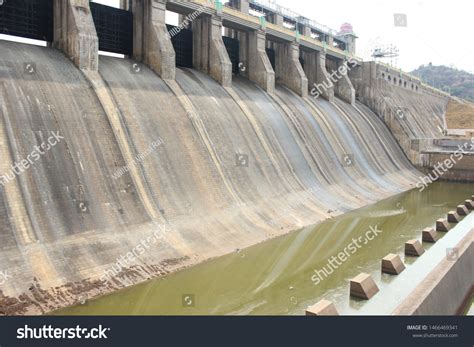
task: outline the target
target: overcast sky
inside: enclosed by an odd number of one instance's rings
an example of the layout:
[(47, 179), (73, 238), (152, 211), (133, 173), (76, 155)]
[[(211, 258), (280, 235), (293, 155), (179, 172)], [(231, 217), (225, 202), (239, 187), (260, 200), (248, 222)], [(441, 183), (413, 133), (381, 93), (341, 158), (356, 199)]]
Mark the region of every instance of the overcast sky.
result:
[[(410, 71), (422, 64), (432, 63), (436, 65), (451, 65), (474, 73), (474, 31), (473, 27), (474, 17), (474, 0), (399, 0), (395, 1), (379, 0), (346, 0), (326, 1), (290, 0), (277, 0), (278, 4), (290, 8), (334, 29), (339, 29), (342, 23), (347, 22), (352, 24), (356, 33), (359, 37), (357, 51), (358, 55), (367, 58), (370, 54), (371, 49), (378, 44), (392, 44), (398, 47), (400, 54), (398, 66), (405, 70)], [(407, 14), (407, 27), (394, 27), (394, 14)]]

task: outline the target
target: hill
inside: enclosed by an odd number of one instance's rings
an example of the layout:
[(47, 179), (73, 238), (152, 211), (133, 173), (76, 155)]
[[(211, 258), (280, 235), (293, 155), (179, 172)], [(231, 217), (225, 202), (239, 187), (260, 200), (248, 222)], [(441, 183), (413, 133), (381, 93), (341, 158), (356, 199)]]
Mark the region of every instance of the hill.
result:
[(431, 64), (423, 65), (410, 73), (422, 79), (426, 83), (436, 88), (442, 89), (446, 91), (450, 91), (452, 95), (474, 102), (474, 75), (466, 71), (456, 69), (451, 67), (443, 66), (435, 66)]

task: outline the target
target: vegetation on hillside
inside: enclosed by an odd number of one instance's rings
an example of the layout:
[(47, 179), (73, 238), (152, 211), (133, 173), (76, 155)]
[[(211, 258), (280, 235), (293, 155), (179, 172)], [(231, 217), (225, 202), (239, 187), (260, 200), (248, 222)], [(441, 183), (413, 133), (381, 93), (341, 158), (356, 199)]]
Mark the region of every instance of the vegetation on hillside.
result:
[(435, 66), (431, 64), (423, 65), (410, 73), (422, 79), (424, 83), (428, 84), (436, 88), (449, 92), (453, 95), (474, 102), (474, 74), (451, 67), (443, 66)]

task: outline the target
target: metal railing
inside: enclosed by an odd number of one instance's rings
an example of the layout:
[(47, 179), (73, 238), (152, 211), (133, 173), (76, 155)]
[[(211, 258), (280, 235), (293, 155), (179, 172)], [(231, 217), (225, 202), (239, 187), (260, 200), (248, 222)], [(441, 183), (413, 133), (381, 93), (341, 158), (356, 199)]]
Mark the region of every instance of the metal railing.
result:
[[(326, 26), (311, 19), (305, 17), (292, 10), (281, 6), (271, 1), (267, 0), (250, 0), (250, 4), (251, 3), (283, 16), (284, 17), (291, 19), (298, 23), (304, 24), (317, 31), (334, 36), (338, 35), (337, 31)], [(339, 38), (340, 40), (345, 41), (343, 38)]]

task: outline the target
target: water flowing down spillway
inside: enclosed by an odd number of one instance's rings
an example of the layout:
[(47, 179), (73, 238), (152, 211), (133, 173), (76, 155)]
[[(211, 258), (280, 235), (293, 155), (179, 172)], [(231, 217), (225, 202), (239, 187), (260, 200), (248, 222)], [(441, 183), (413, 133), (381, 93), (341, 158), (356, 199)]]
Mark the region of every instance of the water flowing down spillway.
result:
[[(138, 72), (131, 68), (134, 61), (101, 56), (99, 74), (82, 73), (60, 52), (52, 49), (0, 41), (0, 174), (7, 172), (11, 164), (20, 162), (55, 131), (64, 138), (12, 181), (0, 187), (0, 269), (10, 269), (13, 278), (1, 287), (0, 306), (5, 310), (7, 300), (24, 295), (22, 303), (8, 306), (9, 313), (47, 312), (73, 303), (81, 293), (96, 295), (108, 292), (267, 240), (272, 237), (311, 225), (413, 188), (420, 173), (415, 170), (382, 120), (360, 102), (354, 107), (339, 100), (332, 104), (322, 99), (302, 99), (282, 86), (271, 96), (243, 77), (234, 77), (233, 88), (224, 88), (205, 74), (194, 70), (177, 70), (177, 81), (164, 81), (144, 65)], [(162, 226), (169, 228), (163, 237), (103, 287), (99, 278), (120, 258)], [(36, 69), (34, 74), (25, 73), (24, 62), (34, 62)], [(123, 175), (117, 176), (117, 170), (131, 166)]]

